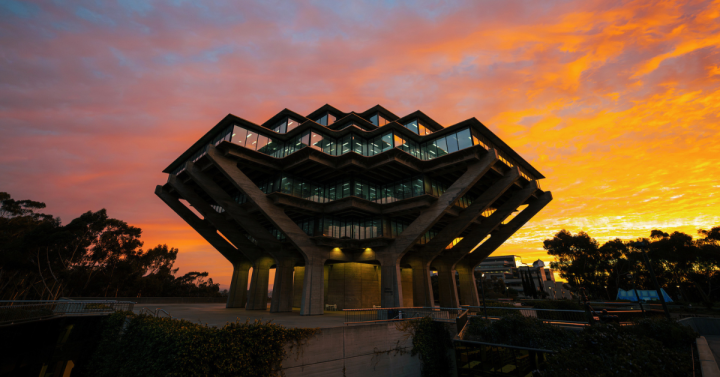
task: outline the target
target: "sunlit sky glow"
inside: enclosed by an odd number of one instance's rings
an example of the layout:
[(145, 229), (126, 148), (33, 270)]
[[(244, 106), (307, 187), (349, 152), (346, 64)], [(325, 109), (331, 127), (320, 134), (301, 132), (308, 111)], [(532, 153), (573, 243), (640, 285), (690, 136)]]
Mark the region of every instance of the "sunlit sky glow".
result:
[(366, 1), (148, 2), (143, 0), (66, 2), (58, 0), (39, 3), (4, 0), (0, 4), (0, 190), (19, 198), (45, 201), (49, 211), (67, 222), (85, 211), (107, 208), (110, 215), (142, 228), (146, 247), (164, 242), (181, 250), (177, 264), (182, 272), (208, 270), (216, 282), (228, 284), (232, 267), (153, 194), (154, 186), (167, 180), (161, 170), (229, 112), (260, 124), (285, 107), (306, 115), (327, 102), (345, 111), (362, 111), (379, 103), (402, 116), (419, 109), (446, 126), (475, 116), (546, 176), (541, 185), (554, 194), (554, 201), (495, 253), (522, 255), (526, 262), (545, 256), (541, 242), (561, 229), (584, 230), (600, 240), (646, 236), (654, 228), (689, 232), (720, 225), (720, 144), (720, 1)]

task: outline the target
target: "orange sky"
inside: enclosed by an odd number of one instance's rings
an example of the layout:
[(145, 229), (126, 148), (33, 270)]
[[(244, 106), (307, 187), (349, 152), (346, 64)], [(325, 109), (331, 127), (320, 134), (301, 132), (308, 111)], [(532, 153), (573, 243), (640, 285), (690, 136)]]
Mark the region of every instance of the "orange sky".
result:
[(177, 1), (154, 3), (127, 1), (107, 4), (93, 2), (39, 3), (11, 1), (0, 2), (0, 180), (0, 189), (18, 198), (46, 201), (49, 211), (67, 222), (85, 211), (107, 208), (110, 215), (142, 228), (147, 247), (164, 242), (181, 250), (177, 265), (182, 273), (193, 270), (208, 271), (217, 283), (228, 284), (232, 268), (153, 194), (154, 186), (167, 180), (161, 170), (229, 112), (260, 124), (284, 107), (306, 114), (327, 102), (345, 111), (362, 111), (379, 103), (401, 116), (419, 109), (446, 126), (475, 116), (548, 177), (541, 183), (556, 199), (495, 254), (520, 254), (528, 262), (539, 257), (549, 262), (541, 242), (563, 228), (574, 232), (584, 230), (600, 240), (646, 236), (654, 228), (689, 232), (720, 225), (720, 187), (718, 134), (720, 127), (720, 1), (653, 2), (391, 1), (344, 3), (310, 0), (297, 2), (220, 2), (208, 5)]

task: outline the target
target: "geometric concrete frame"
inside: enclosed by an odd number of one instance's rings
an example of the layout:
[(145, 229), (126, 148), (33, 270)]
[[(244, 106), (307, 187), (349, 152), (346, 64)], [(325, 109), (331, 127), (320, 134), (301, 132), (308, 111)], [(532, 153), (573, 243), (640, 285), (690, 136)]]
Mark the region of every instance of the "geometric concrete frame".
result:
[(477, 305), (479, 301), (473, 269), (553, 199), (551, 193), (542, 190), (537, 182), (545, 177), (474, 117), (445, 128), (418, 110), (401, 118), (379, 105), (361, 113), (346, 113), (326, 104), (306, 117), (286, 109), (259, 125), (229, 114), (163, 171), (169, 174), (167, 183), (156, 187), (156, 195), (161, 199), (231, 263), (234, 269), (227, 306), (258, 310), (266, 310), (270, 268), (275, 268), (270, 312), (287, 312), (299, 306), (301, 315), (322, 315), (327, 303), (342, 308), (422, 306), (436, 305), (430, 282), (430, 268), (438, 270), (439, 300), (442, 307), (457, 307), (462, 304)]

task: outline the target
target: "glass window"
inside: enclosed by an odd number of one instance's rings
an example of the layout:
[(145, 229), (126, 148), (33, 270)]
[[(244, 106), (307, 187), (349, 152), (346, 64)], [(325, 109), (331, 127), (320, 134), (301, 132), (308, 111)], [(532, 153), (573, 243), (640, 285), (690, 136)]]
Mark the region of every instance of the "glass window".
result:
[(402, 147), (405, 142), (405, 141), (403, 138), (396, 134), (394, 134), (394, 146), (395, 148)]
[(323, 136), (314, 132), (311, 132), (310, 145), (313, 148), (317, 150), (323, 151)]
[(321, 118), (316, 121), (319, 125), (320, 124), (324, 126), (327, 126), (327, 115), (323, 115)]
[(422, 177), (417, 177), (413, 179), (412, 180), (412, 186), (413, 196), (417, 196), (425, 194), (424, 193), (424, 188), (423, 190), (424, 185), (423, 182)]
[(283, 175), (282, 180), (282, 192), (286, 194), (292, 194), (292, 180), (288, 177)]
[(245, 147), (249, 149), (256, 150), (258, 135), (257, 133), (250, 131), (248, 131), (247, 138), (245, 143)]
[(448, 153), (456, 152), (458, 149), (458, 142), (457, 137), (455, 133), (446, 136), (447, 149)]
[(422, 136), (429, 134), (431, 132), (428, 132), (427, 128), (421, 123), (419, 123), (419, 135), (423, 135)]
[(280, 123), (273, 128), (273, 131), (283, 134), (286, 133), (287, 129), (287, 120), (282, 120)]
[(330, 114), (327, 115), (328, 119), (327, 125), (331, 125), (332, 124), (336, 121), (336, 117), (334, 115)]
[(247, 135), (247, 130), (243, 128), (238, 126), (234, 126), (234, 127), (231, 140), (234, 144), (235, 143), (244, 147), (245, 146), (245, 142)]
[(353, 135), (353, 146), (352, 148), (353, 152), (363, 155), (363, 147), (362, 143), (364, 140), (360, 137), (357, 135)]
[(428, 142), (427, 145), (427, 159), (429, 160), (438, 157), (437, 147), (436, 146), (434, 142)]
[(463, 130), (462, 130), (457, 133), (457, 137), (460, 151), (461, 149), (470, 148), (473, 144), (473, 142), (470, 131), (469, 129), (465, 129)]
[(376, 114), (370, 117), (370, 122), (373, 124), (377, 126), (379, 125), (378, 120), (378, 114)]
[(369, 155), (372, 156), (381, 152), (381, 148), (380, 143), (381, 145), (381, 137), (374, 137), (370, 143), (369, 150)]
[(395, 193), (394, 195), (397, 200), (401, 200), (405, 198), (404, 193), (404, 186), (401, 182), (394, 184)]
[(287, 132), (289, 132), (296, 128), (299, 124), (298, 121), (296, 121), (290, 118), (288, 118), (287, 121)]
[(439, 157), (447, 154), (447, 147), (446, 138), (442, 137), (435, 140), (434, 143), (436, 145), (437, 149), (437, 157)]
[(417, 134), (419, 134), (418, 124), (417, 120), (415, 120), (405, 125), (406, 128)]
[(411, 182), (410, 180), (404, 180), (402, 184), (404, 192), (404, 198), (408, 198), (413, 197)]
[(348, 181), (346, 181), (342, 183), (342, 194), (341, 198), (344, 198), (350, 196), (350, 182)]
[(342, 141), (341, 150), (339, 154), (344, 154), (350, 152), (351, 146), (351, 136), (350, 134), (343, 136)]
[(383, 152), (393, 148), (393, 133), (389, 133), (381, 136), (381, 147), (382, 147), (381, 151)]
[(265, 153), (265, 148), (267, 145), (269, 141), (269, 140), (266, 136), (260, 135), (258, 136), (257, 149), (259, 151)]

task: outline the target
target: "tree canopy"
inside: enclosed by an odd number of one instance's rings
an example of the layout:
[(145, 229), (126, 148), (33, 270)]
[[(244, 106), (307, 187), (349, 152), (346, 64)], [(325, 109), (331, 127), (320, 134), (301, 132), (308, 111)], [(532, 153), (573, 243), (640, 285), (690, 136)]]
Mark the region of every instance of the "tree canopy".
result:
[(715, 227), (709, 230), (698, 230), (698, 239), (682, 232), (667, 233), (659, 230), (651, 230), (650, 237), (631, 241), (618, 239), (610, 240), (601, 245), (585, 232), (573, 234), (563, 229), (552, 238), (544, 241), (544, 249), (556, 259), (551, 265), (574, 288), (584, 287), (593, 297), (611, 299), (615, 297), (618, 289), (632, 289), (633, 282), (638, 289), (655, 289), (650, 279), (649, 271), (644, 263), (640, 248), (644, 248), (655, 272), (659, 283), (666, 291), (685, 301), (716, 301), (720, 296), (720, 275), (718, 271), (720, 264), (720, 227)]
[(8, 193), (0, 192), (0, 295), (0, 299), (56, 299), (60, 297), (128, 297), (151, 296), (219, 296), (219, 285), (212, 282), (207, 272), (190, 272), (176, 278), (177, 268), (173, 268), (179, 250), (162, 244), (144, 251), (141, 238), (142, 230), (117, 219), (110, 218), (105, 209), (87, 212), (63, 226), (60, 219), (37, 211), (46, 208), (44, 203), (27, 200), (14, 200)]

